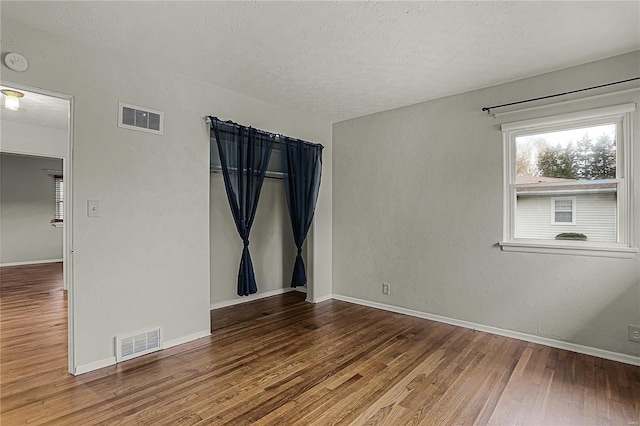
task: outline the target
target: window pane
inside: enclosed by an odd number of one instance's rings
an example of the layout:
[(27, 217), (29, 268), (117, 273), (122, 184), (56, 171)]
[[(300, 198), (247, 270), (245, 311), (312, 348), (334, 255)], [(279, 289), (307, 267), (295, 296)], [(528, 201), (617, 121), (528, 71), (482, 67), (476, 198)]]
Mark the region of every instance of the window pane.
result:
[(516, 160), (516, 238), (555, 240), (558, 234), (575, 233), (586, 235), (588, 241), (617, 242), (617, 202), (616, 161), (617, 123), (573, 127), (551, 132), (543, 132), (515, 137)]
[(516, 183), (521, 184), (551, 183), (584, 180), (616, 179), (616, 133), (617, 127), (616, 123), (606, 124), (516, 137)]
[(566, 203), (573, 200), (551, 200), (559, 196), (568, 196), (568, 194), (556, 194), (552, 191), (545, 192), (541, 191), (518, 192), (516, 201), (515, 222), (515, 239), (555, 240), (557, 235), (564, 233), (577, 233), (584, 234), (589, 242), (606, 242), (613, 243), (618, 241), (618, 234), (617, 183), (612, 183), (605, 185), (596, 183), (583, 186), (590, 188), (580, 192), (573, 192), (570, 196), (575, 199), (575, 217), (572, 206), (568, 207)]
[(64, 195), (64, 185), (63, 178), (59, 176), (54, 177), (55, 189), (54, 212), (54, 221), (63, 221), (63, 215), (64, 209), (63, 205)]
[(572, 200), (555, 200), (555, 210), (558, 211), (572, 211)]
[(571, 223), (572, 221), (572, 212), (562, 212), (556, 211), (555, 216), (555, 222), (560, 223)]

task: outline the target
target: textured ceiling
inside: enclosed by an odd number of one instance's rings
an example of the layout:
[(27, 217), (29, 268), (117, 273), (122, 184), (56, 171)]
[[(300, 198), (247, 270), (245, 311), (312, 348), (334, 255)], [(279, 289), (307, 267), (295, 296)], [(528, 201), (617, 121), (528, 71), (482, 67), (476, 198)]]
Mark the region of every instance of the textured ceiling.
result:
[(25, 124), (42, 126), (43, 127), (54, 128), (66, 130), (68, 127), (69, 101), (53, 97), (30, 92), (5, 86), (0, 86), (0, 89), (9, 89), (16, 90), (23, 93), (24, 97), (20, 98), (20, 103), (21, 111), (11, 111), (0, 107), (0, 116), (2, 120), (18, 122)]
[(527, 2), (187, 2), (14, 2), (2, 1), (2, 15), (51, 32), (142, 59), (157, 66), (269, 102), (307, 111), (337, 121), (509, 81), (640, 49), (640, 2), (573, 2), (565, 1)]

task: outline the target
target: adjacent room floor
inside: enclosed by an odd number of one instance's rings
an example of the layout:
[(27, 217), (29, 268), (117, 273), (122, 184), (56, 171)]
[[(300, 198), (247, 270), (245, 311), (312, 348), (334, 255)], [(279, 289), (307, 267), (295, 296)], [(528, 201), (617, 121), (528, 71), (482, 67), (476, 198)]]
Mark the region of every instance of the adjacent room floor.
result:
[(62, 288), (62, 264), (1, 267), (1, 396), (0, 419), (3, 425), (32, 424), (262, 424), (267, 425), (398, 424), (516, 424), (637, 425), (640, 421), (640, 368), (579, 354), (338, 301), (329, 301), (314, 305), (304, 302), (304, 293), (293, 292), (211, 312), (212, 336), (76, 377), (67, 374), (66, 296)]

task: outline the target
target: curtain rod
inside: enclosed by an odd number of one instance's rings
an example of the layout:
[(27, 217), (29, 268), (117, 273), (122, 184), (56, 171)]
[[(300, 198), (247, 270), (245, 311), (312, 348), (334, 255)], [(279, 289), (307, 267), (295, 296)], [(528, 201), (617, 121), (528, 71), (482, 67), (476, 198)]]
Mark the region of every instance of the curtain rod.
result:
[[(304, 140), (270, 132), (261, 129), (253, 128), (256, 130), (267, 135), (275, 137), (285, 137), (293, 140), (297, 140), (309, 145), (318, 146), (322, 147), (324, 150), (324, 146), (320, 144), (306, 141)], [(234, 122), (230, 120), (224, 121), (216, 117), (212, 116), (205, 116), (204, 118), (207, 123), (210, 124), (215, 120), (224, 124), (228, 124), (236, 126), (245, 127), (250, 127), (246, 126)], [(275, 143), (281, 143), (278, 139)]]
[(590, 87), (550, 95), (534, 98), (519, 101), (498, 105), (487, 107), (483, 107), (482, 110), (487, 112), (487, 114), (490, 114), (492, 109), (494, 109), (525, 103), (541, 100), (562, 96), (566, 95), (595, 89), (619, 84), (626, 83), (631, 81), (640, 80), (640, 77), (635, 77), (629, 79), (617, 81)]

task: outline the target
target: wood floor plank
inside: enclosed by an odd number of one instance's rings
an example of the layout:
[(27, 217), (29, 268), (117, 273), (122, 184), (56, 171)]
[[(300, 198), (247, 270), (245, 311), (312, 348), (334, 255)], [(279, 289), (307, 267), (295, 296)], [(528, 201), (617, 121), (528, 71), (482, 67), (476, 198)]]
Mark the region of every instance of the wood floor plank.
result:
[(0, 420), (3, 425), (40, 424), (69, 425), (188, 425), (192, 424), (243, 425), (402, 425), (406, 424), (507, 425), (593, 425), (597, 424), (634, 425), (640, 424), (640, 368), (553, 348), (334, 300), (315, 305), (304, 302), (304, 294), (295, 292), (211, 311), (211, 336), (76, 377), (67, 374), (66, 295), (62, 288), (62, 264), (0, 267)]

